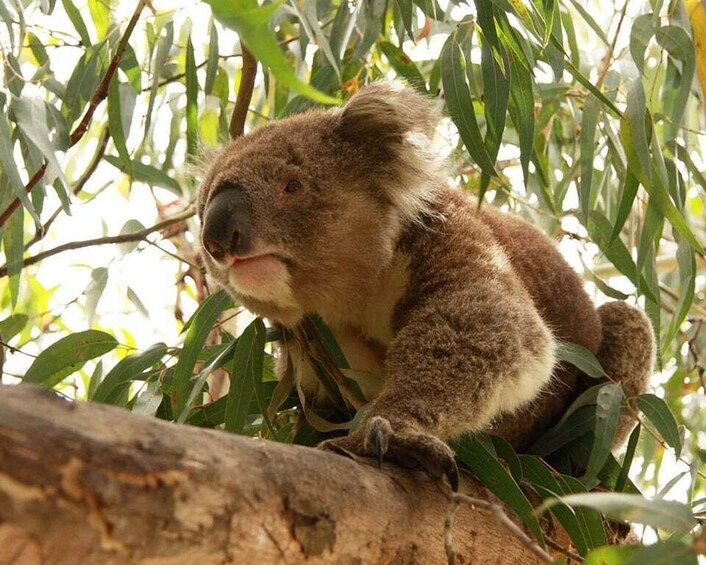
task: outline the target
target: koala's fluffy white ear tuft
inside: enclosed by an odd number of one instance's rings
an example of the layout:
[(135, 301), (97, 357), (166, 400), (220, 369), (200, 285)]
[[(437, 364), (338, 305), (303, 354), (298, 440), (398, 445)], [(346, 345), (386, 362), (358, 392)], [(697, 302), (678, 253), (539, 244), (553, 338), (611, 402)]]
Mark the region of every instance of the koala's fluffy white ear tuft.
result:
[(402, 141), (405, 135), (413, 132), (430, 136), (440, 117), (433, 101), (399, 82), (376, 82), (367, 86), (354, 95), (343, 108), (340, 120), (341, 134), (350, 139), (385, 141)]

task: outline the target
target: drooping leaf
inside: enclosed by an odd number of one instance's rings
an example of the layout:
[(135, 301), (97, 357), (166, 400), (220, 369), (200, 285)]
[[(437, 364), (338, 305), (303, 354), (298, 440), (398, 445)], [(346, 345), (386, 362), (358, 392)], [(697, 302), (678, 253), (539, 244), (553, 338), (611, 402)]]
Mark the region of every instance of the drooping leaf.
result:
[(255, 387), (255, 381), (261, 381), (262, 373), (266, 330), (263, 321), (258, 318), (251, 323), (240, 336), (234, 353), (230, 387), (228, 392), (224, 424), (226, 430), (235, 433), (242, 433), (254, 391)]
[(676, 420), (674, 416), (664, 400), (651, 393), (646, 393), (639, 396), (637, 400), (637, 406), (655, 427), (665, 440), (675, 451), (677, 457), (681, 454), (682, 444)]
[(114, 349), (118, 344), (115, 338), (109, 334), (96, 330), (88, 330), (70, 334), (51, 345), (39, 354), (23, 377), (23, 382), (41, 384), (47, 387), (53, 387), (66, 377), (78, 370), (89, 360), (100, 356)]
[(185, 342), (174, 371), (174, 385), (176, 396), (174, 413), (179, 414), (184, 406), (191, 390), (193, 384), (192, 377), (196, 362), (208, 335), (211, 331), (221, 312), (230, 306), (231, 301), (226, 292), (222, 290), (213, 294), (203, 301), (191, 318), (187, 325)]
[(167, 346), (162, 343), (156, 343), (142, 353), (127, 356), (116, 364), (100, 383), (90, 399), (95, 401), (110, 404), (116, 404), (124, 391), (133, 381), (139, 378), (142, 372), (152, 367), (163, 358), (167, 351)]
[(498, 460), (490, 454), (478, 439), (472, 436), (465, 436), (459, 440), (454, 441), (452, 445), (459, 460), (469, 467), (483, 485), (515, 511), (539, 542), (543, 544), (544, 536), (535, 516), (532, 506), (513, 478)]
[(594, 442), (582, 481), (586, 484), (590, 484), (594, 482), (607, 459), (613, 445), (615, 438), (623, 393), (621, 383), (609, 383), (602, 386), (597, 395), (596, 402), (596, 423), (594, 431)]
[(600, 378), (604, 376), (604, 371), (599, 361), (593, 353), (581, 345), (572, 343), (560, 343), (556, 350), (557, 360), (567, 362), (577, 367), (587, 375), (594, 378)]
[(459, 131), (459, 135), (474, 161), (480, 166), (483, 172), (489, 175), (495, 175), (494, 164), (486, 149), (478, 124), (473, 105), (470, 89), (466, 81), (466, 74), (465, 70), (466, 62), (464, 54), (458, 41), (459, 30), (450, 35), (444, 46), (441, 56), (441, 76), (446, 98), (446, 104), (450, 114)]
[(286, 60), (269, 25), (269, 20), (279, 5), (279, 1), (262, 7), (258, 5), (257, 0), (205, 0), (211, 7), (215, 18), (223, 25), (235, 31), (255, 57), (259, 61), (282, 82), (290, 88), (299, 92), (322, 104), (340, 104), (339, 100), (324, 94), (298, 79), (289, 64)]
[[(183, 195), (181, 187), (177, 181), (162, 171), (150, 165), (137, 161), (132, 160), (132, 176), (133, 180), (146, 183), (152, 186), (158, 186), (168, 190), (179, 196)], [(107, 155), (103, 158), (109, 163), (120, 170), (124, 170), (124, 165), (121, 159), (115, 156)]]
[(560, 497), (554, 500), (548, 500), (541, 506), (539, 511), (548, 509), (559, 501), (570, 506), (587, 506), (598, 510), (610, 518), (617, 520), (623, 520), (647, 525), (671, 531), (689, 531), (696, 523), (696, 519), (688, 506), (674, 501), (650, 500), (638, 495), (619, 493), (593, 492), (582, 494), (574, 494)]

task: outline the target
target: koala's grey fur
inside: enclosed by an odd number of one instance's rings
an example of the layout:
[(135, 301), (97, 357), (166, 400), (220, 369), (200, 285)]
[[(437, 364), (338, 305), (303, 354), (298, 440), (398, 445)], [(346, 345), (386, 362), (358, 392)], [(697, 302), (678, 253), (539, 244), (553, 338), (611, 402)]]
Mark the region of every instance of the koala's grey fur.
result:
[[(521, 450), (554, 423), (587, 384), (587, 378), (571, 367), (555, 364), (557, 342), (579, 343), (596, 354), (610, 376), (622, 382), (629, 396), (643, 393), (652, 367), (654, 344), (651, 326), (642, 312), (618, 301), (595, 309), (580, 280), (547, 237), (523, 221), (486, 206), (480, 211), (466, 195), (450, 187), (441, 165), (429, 150), (429, 138), (438, 118), (431, 101), (410, 90), (386, 83), (377, 83), (361, 90), (341, 109), (314, 111), (271, 123), (229, 144), (213, 163), (199, 192), (198, 213), (205, 220), (205, 246), (221, 260), (204, 253), (208, 271), (236, 300), (254, 312), (290, 328), (308, 314), (319, 314), (336, 335), (354, 370), (381, 375), (382, 386), (357, 432), (326, 444), (368, 456), (384, 450), (394, 459), (419, 463), (435, 474), (447, 471), (449, 452), (443, 441), (465, 433), (488, 428)], [(283, 343), (284, 366), (294, 362), (296, 374), (310, 390), (316, 386), (298, 343)], [(231, 210), (245, 219), (221, 238)], [(220, 193), (219, 206), (208, 207)], [(362, 381), (363, 391), (376, 388)]]

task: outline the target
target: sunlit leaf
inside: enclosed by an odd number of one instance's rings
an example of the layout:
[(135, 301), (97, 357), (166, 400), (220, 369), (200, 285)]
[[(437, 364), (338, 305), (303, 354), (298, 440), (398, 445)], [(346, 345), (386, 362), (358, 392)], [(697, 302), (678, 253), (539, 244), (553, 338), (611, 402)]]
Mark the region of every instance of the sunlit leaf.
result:
[(641, 496), (621, 493), (592, 492), (584, 494), (575, 494), (561, 497), (556, 500), (547, 500), (540, 509), (548, 509), (554, 504), (560, 501), (570, 506), (588, 506), (596, 509), (615, 520), (623, 520), (647, 525), (672, 531), (688, 531), (695, 525), (696, 521), (693, 514), (687, 505), (678, 502), (659, 500), (649, 500)]
[(291, 88), (323, 104), (339, 104), (338, 100), (322, 93), (298, 79), (287, 62), (269, 26), (269, 19), (279, 6), (278, 2), (260, 7), (256, 0), (205, 0), (211, 7), (215, 18), (223, 25), (236, 31), (242, 40), (255, 57), (281, 81)]

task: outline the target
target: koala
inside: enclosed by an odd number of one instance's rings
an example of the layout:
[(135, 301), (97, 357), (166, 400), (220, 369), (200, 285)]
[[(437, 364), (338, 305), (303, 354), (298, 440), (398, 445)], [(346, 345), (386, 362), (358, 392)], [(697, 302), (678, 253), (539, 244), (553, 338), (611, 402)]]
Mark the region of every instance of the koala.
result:
[[(353, 369), (380, 376), (376, 388), (360, 384), (371, 403), (358, 428), (349, 435), (324, 442), (323, 448), (420, 466), (434, 476), (446, 476), (456, 489), (459, 475), (447, 441), (468, 432), (484, 430), (501, 436), (521, 451), (553, 424), (590, 381), (574, 367), (557, 363), (555, 351), (561, 342), (577, 343), (595, 353), (609, 376), (621, 381), (628, 395), (644, 393), (651, 371), (655, 345), (651, 325), (642, 312), (620, 301), (595, 308), (580, 279), (546, 236), (525, 221), (476, 202), (450, 184), (442, 162), (431, 149), (430, 138), (439, 118), (433, 101), (397, 83), (376, 82), (360, 90), (341, 108), (311, 111), (267, 124), (230, 143), (212, 163), (199, 190), (197, 203), (206, 270), (239, 304), (285, 328), (295, 328), (306, 316), (316, 314), (329, 326)], [(291, 367), (307, 393), (322, 397), (310, 363), (301, 354), (301, 344), (285, 339), (280, 345), (279, 374)]]

